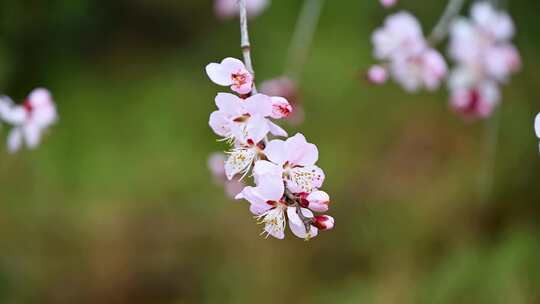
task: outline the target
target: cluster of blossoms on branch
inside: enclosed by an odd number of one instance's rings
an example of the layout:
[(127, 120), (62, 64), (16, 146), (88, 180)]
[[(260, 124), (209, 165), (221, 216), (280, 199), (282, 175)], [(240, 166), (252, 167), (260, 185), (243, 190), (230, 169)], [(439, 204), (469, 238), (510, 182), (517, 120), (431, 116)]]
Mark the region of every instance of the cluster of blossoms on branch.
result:
[(228, 93), (218, 93), (214, 101), (218, 109), (210, 115), (209, 124), (213, 131), (231, 146), (223, 165), (226, 178), (230, 181), (237, 177), (241, 180), (248, 175), (253, 176), (254, 185), (245, 187), (236, 195), (236, 199), (246, 199), (250, 204), (250, 210), (264, 226), (264, 233), (279, 239), (284, 239), (287, 222), (294, 235), (301, 238), (308, 239), (316, 236), (319, 230), (327, 230), (334, 227), (334, 219), (327, 215), (314, 215), (314, 212), (327, 212), (330, 199), (328, 194), (320, 190), (325, 178), (324, 171), (314, 164), (318, 161), (318, 149), (314, 144), (308, 143), (301, 133), (284, 140), (278, 139), (268, 140), (270, 135), (277, 137), (287, 137), (287, 132), (273, 121), (287, 117), (293, 110), (286, 98), (254, 93), (254, 77), (247, 69), (242, 61), (232, 58), (226, 58), (220, 63), (210, 63), (206, 68), (207, 75), (216, 84), (229, 87), (239, 95)]
[[(442, 37), (436, 37), (441, 29), (436, 27), (429, 39), (424, 37), (420, 24), (414, 16), (407, 12), (400, 12), (387, 17), (383, 27), (373, 32), (374, 57), (384, 63), (373, 66), (368, 73), (368, 78), (374, 83), (383, 84), (390, 76), (407, 91), (416, 91), (422, 88), (433, 90), (438, 89), (442, 81), (446, 79), (450, 94), (450, 105), (453, 110), (467, 118), (488, 118), (500, 101), (499, 85), (507, 82), (510, 76), (521, 68), (520, 54), (511, 42), (515, 32), (512, 20), (508, 14), (494, 8), (490, 2), (477, 2), (471, 7), (471, 18), (451, 16), (449, 24), (441, 23), (449, 33), (449, 57), (456, 63), (449, 74), (447, 70), (447, 65), (443, 57), (435, 48), (435, 44), (439, 43)], [(454, 3), (460, 4), (459, 0), (452, 0), (449, 5), (449, 9), (456, 9)]]
[(372, 40), (374, 47), (374, 56), (379, 60), (383, 61), (383, 66), (379, 65), (372, 67), (369, 73), (370, 78), (379, 84), (386, 80), (386, 71), (389, 71), (394, 80), (399, 83), (402, 87), (408, 91), (416, 91), (422, 88), (433, 90), (437, 89), (447, 72), (447, 68), (445, 60), (439, 52), (430, 46), (423, 34), (421, 27), (415, 17), (406, 12), (400, 12), (387, 18), (382, 28), (378, 29), (373, 33)]
[(476, 4), (471, 8), (471, 19), (459, 18), (453, 23), (450, 30), (449, 56), (457, 63), (449, 77), (450, 98), (451, 106), (457, 111), (467, 116), (483, 118), (490, 116), (494, 109), (500, 101), (499, 85), (507, 82), (510, 75), (518, 71), (521, 65), (520, 55), (516, 48), (511, 42), (515, 31), (513, 23), (510, 17), (507, 13), (496, 11), (487, 1)]
[(27, 98), (22, 104), (18, 105), (13, 102), (11, 98), (4, 96), (0, 96), (0, 122), (12, 126), (7, 138), (7, 145), (8, 149), (11, 153), (15, 153), (24, 145), (30, 149), (36, 148), (41, 141), (43, 133), (52, 125), (56, 122), (58, 118), (55, 104), (49, 91), (43, 88), (39, 88), (32, 91)]

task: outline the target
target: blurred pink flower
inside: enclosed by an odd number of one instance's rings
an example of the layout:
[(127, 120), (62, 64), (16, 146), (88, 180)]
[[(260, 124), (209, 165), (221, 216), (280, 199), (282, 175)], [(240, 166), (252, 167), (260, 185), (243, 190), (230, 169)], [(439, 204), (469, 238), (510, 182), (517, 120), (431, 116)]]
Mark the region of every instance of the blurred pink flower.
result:
[(406, 91), (416, 91), (422, 88), (433, 90), (437, 89), (447, 73), (447, 66), (443, 57), (437, 50), (430, 48), (426, 40), (423, 35), (420, 25), (414, 16), (406, 12), (401, 12), (387, 17), (383, 27), (377, 30), (373, 33), (372, 40), (374, 47), (374, 54), (377, 59), (387, 61), (389, 70), (379, 65), (373, 66), (368, 73), (368, 79), (374, 83), (380, 84), (386, 81), (388, 71), (396, 82), (402, 86)]
[[(214, 10), (217, 17), (221, 19), (229, 19), (238, 16), (239, 14), (238, 0), (215, 0), (214, 6)], [(261, 14), (270, 4), (270, 0), (246, 0), (246, 8), (248, 17), (252, 18), (257, 16)]]
[(407, 57), (397, 57), (390, 65), (390, 69), (394, 78), (405, 90), (413, 92), (418, 90), (423, 87), (432, 91), (438, 89), (442, 80), (443, 80), (447, 73), (447, 66), (445, 60), (439, 52), (433, 49), (427, 49), (418, 55)]
[(423, 35), (422, 30), (420, 25), (414, 16), (407, 12), (400, 12), (393, 15), (388, 16), (384, 22), (384, 26), (374, 31), (372, 38), (372, 42), (374, 46), (374, 57), (380, 60), (389, 60), (398, 57), (408, 57), (412, 55), (416, 55), (423, 51), (426, 47), (426, 42)]
[(58, 120), (57, 114), (55, 105), (49, 91), (43, 88), (39, 88), (32, 91), (23, 105), (14, 105), (10, 98), (5, 97), (0, 100), (0, 120), (12, 125), (13, 127), (8, 136), (7, 146), (9, 151), (13, 153), (19, 150), (24, 142), (28, 148), (32, 149), (38, 146), (41, 140), (42, 133)]
[(246, 68), (243, 62), (237, 59), (231, 57), (223, 59), (222, 63), (211, 63), (206, 66), (206, 72), (210, 79), (215, 83), (222, 86), (231, 86), (231, 90), (243, 95), (248, 94), (252, 91), (253, 83), (253, 77)]
[(509, 15), (504, 12), (495, 10), (489, 2), (481, 2), (473, 5), (470, 19), (460, 18), (452, 24), (450, 34), (449, 53), (452, 59), (456, 61), (457, 65), (453, 70), (449, 79), (449, 85), (451, 92), (450, 103), (453, 108), (469, 117), (484, 118), (489, 117), (500, 101), (499, 84), (507, 82), (510, 75), (520, 70), (521, 62), (519, 51), (509, 42), (515, 32), (513, 23)]
[(398, 0), (379, 0), (382, 5), (387, 8), (391, 7), (395, 5), (396, 5), (396, 4)]
[(476, 85), (478, 86), (467, 88), (460, 88), (451, 90), (450, 104), (453, 109), (467, 119), (485, 118), (490, 116), (500, 101), (500, 94), (497, 85), (492, 82), (486, 82)]

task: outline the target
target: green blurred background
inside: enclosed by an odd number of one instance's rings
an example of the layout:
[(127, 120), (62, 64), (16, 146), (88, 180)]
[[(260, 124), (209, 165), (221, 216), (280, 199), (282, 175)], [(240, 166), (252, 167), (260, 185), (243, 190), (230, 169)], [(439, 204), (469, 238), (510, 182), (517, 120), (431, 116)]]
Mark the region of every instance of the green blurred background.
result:
[[(44, 1), (2, 0), (0, 7), (0, 91), (20, 101), (34, 86), (46, 86), (53, 91), (61, 117), (38, 150), (10, 156), (2, 147), (0, 157), (0, 303), (435, 303), (540, 303), (540, 158), (532, 122), (540, 107), (538, 72), (540, 68), (540, 2), (532, 0), (506, 1), (519, 30), (516, 41), (523, 58), (523, 69), (504, 90), (504, 104), (493, 120), (467, 124), (447, 109), (447, 92), (408, 94), (393, 84), (372, 88), (360, 76), (372, 62), (369, 36), (389, 12), (375, 0), (333, 0), (326, 3), (300, 85), (306, 114), (305, 124), (285, 127), (293, 134), (299, 130), (320, 147), (320, 165), (327, 173), (325, 188), (333, 198), (331, 213), (337, 220), (336, 228), (307, 243), (289, 234), (285, 241), (263, 238), (245, 203), (228, 200), (221, 187), (213, 182), (206, 163), (210, 152), (225, 149), (207, 125), (215, 94), (222, 89), (209, 82), (203, 68), (209, 62), (240, 55), (237, 21), (220, 22), (214, 17), (211, 0), (52, 0)], [(254, 62), (259, 81), (282, 74), (289, 43), (302, 0), (274, 0), (270, 9), (251, 23)], [(420, 19), (426, 31), (433, 26), (445, 6), (445, 1), (402, 0), (398, 8), (413, 11)]]

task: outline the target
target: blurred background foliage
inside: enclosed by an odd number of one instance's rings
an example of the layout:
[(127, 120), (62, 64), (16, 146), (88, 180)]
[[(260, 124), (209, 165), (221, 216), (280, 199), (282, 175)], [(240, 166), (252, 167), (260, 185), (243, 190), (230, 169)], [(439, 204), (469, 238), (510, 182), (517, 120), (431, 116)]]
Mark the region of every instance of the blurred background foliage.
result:
[[(1, 0), (0, 5), (0, 91), (20, 101), (35, 86), (46, 86), (54, 92), (61, 118), (39, 150), (11, 155), (0, 151), (0, 303), (275, 303), (282, 300), (304, 303), (540, 303), (540, 204), (540, 159), (532, 125), (535, 114), (540, 111), (540, 97), (537, 73), (540, 68), (540, 2), (531, 0), (506, 1), (519, 29), (516, 41), (524, 60), (523, 70), (504, 90), (504, 104), (493, 120), (467, 124), (447, 109), (447, 92), (407, 94), (394, 85), (371, 87), (360, 76), (372, 62), (369, 36), (389, 12), (382, 9), (377, 1), (340, 0), (327, 2), (300, 85), (307, 119), (300, 127), (287, 126), (291, 134), (300, 131), (320, 147), (320, 165), (327, 171), (326, 189), (334, 198), (331, 213), (338, 221), (335, 229), (308, 243), (290, 236), (284, 241), (262, 239), (245, 203), (229, 201), (212, 179), (205, 163), (210, 152), (224, 149), (207, 125), (208, 116), (214, 108), (213, 98), (220, 89), (209, 82), (202, 67), (227, 56), (240, 56), (237, 21), (220, 22), (214, 18), (211, 1), (165, 0), (81, 0), (61, 1)], [(287, 49), (302, 1), (274, 0), (270, 9), (250, 24), (258, 80), (279, 76), (283, 72)], [(428, 32), (444, 9), (445, 1), (402, 0), (399, 7), (416, 13)]]

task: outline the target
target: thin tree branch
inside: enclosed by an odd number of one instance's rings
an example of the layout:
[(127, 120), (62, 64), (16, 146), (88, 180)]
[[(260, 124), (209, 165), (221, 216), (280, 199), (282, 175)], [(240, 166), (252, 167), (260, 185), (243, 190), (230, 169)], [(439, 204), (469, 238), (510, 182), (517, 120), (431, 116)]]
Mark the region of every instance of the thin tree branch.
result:
[[(240, 20), (241, 42), (241, 47), (246, 68), (253, 76), (255, 79), (255, 74), (252, 62), (251, 55), (251, 46), (249, 38), (248, 25), (247, 11), (246, 4), (246, 0), (238, 0), (239, 9), (240, 13)], [(255, 83), (252, 90), (253, 94), (257, 94)]]
[(289, 49), (285, 75), (294, 80), (297, 81), (302, 71), (310, 47), (313, 40), (314, 35), (325, 0), (304, 0), (303, 6), (300, 15), (298, 19)]
[(459, 13), (461, 10), (466, 0), (450, 0), (447, 5), (443, 14), (435, 26), (430, 35), (428, 39), (431, 45), (435, 45), (445, 39), (448, 34), (449, 30), (450, 24)]

